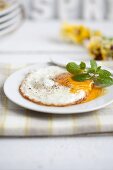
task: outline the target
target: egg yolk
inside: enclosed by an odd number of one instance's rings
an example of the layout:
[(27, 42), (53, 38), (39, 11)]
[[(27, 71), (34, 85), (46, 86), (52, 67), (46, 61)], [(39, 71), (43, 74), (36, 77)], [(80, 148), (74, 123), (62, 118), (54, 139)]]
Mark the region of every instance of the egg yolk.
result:
[(59, 75), (55, 78), (55, 81), (61, 85), (65, 86), (70, 88), (70, 93), (75, 93), (80, 90), (84, 90), (86, 93), (86, 97), (84, 101), (82, 102), (87, 102), (92, 100), (100, 96), (101, 94), (102, 96), (103, 89), (98, 87), (95, 87), (93, 83), (93, 80), (88, 80), (81, 82), (76, 81), (72, 79), (72, 75), (68, 73), (64, 73)]

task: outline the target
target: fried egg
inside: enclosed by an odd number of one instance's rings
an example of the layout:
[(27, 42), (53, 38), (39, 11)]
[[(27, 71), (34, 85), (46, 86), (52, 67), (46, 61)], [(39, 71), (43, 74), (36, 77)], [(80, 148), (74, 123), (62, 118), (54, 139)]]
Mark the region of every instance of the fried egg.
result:
[(64, 69), (57, 66), (48, 66), (48, 67), (35, 70), (27, 74), (21, 84), (19, 88), (19, 90), (22, 96), (27, 99), (35, 103), (48, 106), (65, 106), (72, 105), (80, 103), (85, 100), (88, 95), (92, 89), (93, 83), (93, 81), (89, 80), (82, 82), (77, 82), (72, 79), (72, 75), (70, 74)]

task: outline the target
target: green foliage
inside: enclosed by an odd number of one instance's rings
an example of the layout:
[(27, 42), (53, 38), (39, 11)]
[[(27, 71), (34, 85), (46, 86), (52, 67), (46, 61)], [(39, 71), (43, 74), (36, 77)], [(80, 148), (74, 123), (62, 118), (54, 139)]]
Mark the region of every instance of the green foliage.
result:
[(82, 74), (79, 74), (75, 76), (73, 76), (73, 79), (77, 81), (82, 81), (80, 82), (91, 79), (91, 76), (88, 74), (84, 74), (86, 73)]
[(85, 63), (83, 62), (82, 61), (79, 65), (73, 62), (67, 64), (66, 67), (67, 71), (71, 73), (73, 75), (73, 79), (76, 81), (81, 81), (79, 82), (83, 81), (88, 80), (93, 80), (95, 85), (102, 87), (107, 87), (113, 85), (113, 81), (112, 74), (107, 70), (101, 69), (101, 66), (97, 66), (97, 64), (95, 60), (91, 60), (90, 62), (90, 66), (91, 67), (87, 68)]

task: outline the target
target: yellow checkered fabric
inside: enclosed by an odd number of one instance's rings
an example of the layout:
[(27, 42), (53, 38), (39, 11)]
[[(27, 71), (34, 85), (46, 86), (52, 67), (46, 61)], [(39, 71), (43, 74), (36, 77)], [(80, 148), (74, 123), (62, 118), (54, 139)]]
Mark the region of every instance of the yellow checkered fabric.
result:
[[(0, 64), (0, 136), (41, 136), (68, 135), (87, 134), (96, 133), (113, 132), (113, 104), (112, 104), (105, 108), (100, 110), (88, 113), (68, 115), (55, 115), (44, 113), (36, 112), (22, 108), (22, 107), (18, 106), (7, 99), (7, 98), (4, 94), (3, 90), (3, 86), (4, 82), (8, 76), (10, 74), (16, 70), (22, 67), (25, 67), (25, 65), (18, 65), (4, 64)], [(113, 68), (113, 62), (103, 62), (103, 64)]]

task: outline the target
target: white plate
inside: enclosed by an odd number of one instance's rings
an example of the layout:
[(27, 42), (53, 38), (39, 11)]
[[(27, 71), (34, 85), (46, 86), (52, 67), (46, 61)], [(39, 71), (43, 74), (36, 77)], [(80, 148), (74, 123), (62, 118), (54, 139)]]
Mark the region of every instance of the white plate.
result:
[(20, 20), (21, 20), (22, 16), (21, 13), (19, 14), (13, 18), (8, 21), (1, 24), (0, 25), (0, 30), (3, 29), (7, 28), (12, 25), (16, 23)]
[(7, 28), (3, 29), (5, 30), (0, 31), (0, 39), (3, 35), (4, 36), (11, 33), (17, 29), (18, 27), (19, 29), (19, 25), (20, 26), (22, 22), (20, 18), (20, 21), (19, 19), (17, 23), (15, 23)]
[(5, 35), (9, 34), (16, 30), (18, 28), (19, 28), (23, 21), (23, 17), (24, 17), (22, 13), (21, 16), (16, 20), (17, 21), (7, 27), (3, 28), (5, 29), (0, 30), (0, 37), (4, 36)]
[(4, 36), (11, 33), (17, 29), (17, 27), (18, 29), (22, 22), (20, 19), (18, 22), (5, 29), (1, 31), (0, 32), (0, 39), (3, 35)]
[(7, 15), (6, 15), (2, 17), (0, 17), (0, 23), (6, 22), (11, 19), (12, 19), (17, 16), (17, 15), (21, 13), (21, 8), (19, 6), (17, 9)]
[[(7, 97), (13, 102), (23, 107), (31, 110), (56, 114), (54, 113), (61, 114), (72, 114), (77, 113), (88, 112), (96, 110), (104, 107), (108, 105), (113, 102), (113, 85), (105, 89), (107, 89), (107, 93), (102, 96), (101, 96), (96, 99), (86, 103), (82, 104), (75, 105), (71, 106), (62, 107), (58, 107), (42, 106), (31, 102), (23, 98), (20, 94), (18, 88), (19, 90), (19, 86), (27, 73), (33, 70), (38, 69), (38, 68), (47, 66), (47, 64), (42, 64), (40, 63), (35, 65), (27, 67), (18, 71), (14, 73), (10, 76), (9, 77), (6, 81), (4, 85), (4, 91)], [(111, 71), (113, 74), (113, 71), (109, 69), (107, 70)], [(104, 66), (103, 68), (105, 68)]]
[(8, 14), (14, 10), (19, 6), (19, 2), (18, 1), (14, 1), (10, 0), (8, 4), (9, 4), (9, 7), (7, 7), (4, 9), (0, 11), (0, 17), (1, 17)]

